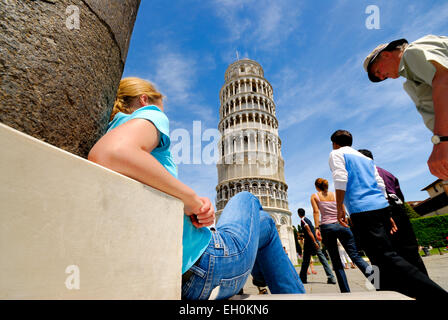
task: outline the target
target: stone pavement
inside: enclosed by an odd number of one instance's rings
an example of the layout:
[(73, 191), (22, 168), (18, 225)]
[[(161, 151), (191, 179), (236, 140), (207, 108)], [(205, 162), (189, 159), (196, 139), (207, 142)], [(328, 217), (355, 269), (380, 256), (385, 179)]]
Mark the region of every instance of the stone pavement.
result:
[[(428, 271), (430, 278), (446, 290), (448, 291), (448, 252), (444, 251), (444, 255), (435, 254), (427, 257), (423, 257), (423, 260)], [(327, 279), (323, 267), (320, 265), (315, 265), (314, 268), (317, 272), (316, 276), (312, 274), (308, 275), (308, 283), (304, 285), (307, 293), (317, 294), (340, 293), (338, 285), (326, 284)], [(359, 270), (360, 269), (345, 269), (351, 291), (352, 292), (364, 292), (373, 291), (374, 287), (370, 284)], [(259, 290), (252, 284), (252, 279), (250, 276), (244, 287), (244, 294), (257, 295)], [(296, 267), (297, 272), (300, 272), (300, 267)]]

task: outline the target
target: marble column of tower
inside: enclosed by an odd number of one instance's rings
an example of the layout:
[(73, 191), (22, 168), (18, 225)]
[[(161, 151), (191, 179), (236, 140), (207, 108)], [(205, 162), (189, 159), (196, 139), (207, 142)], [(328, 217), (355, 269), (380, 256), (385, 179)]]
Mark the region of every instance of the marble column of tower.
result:
[(218, 180), (216, 201), (217, 213), (218, 218), (229, 199), (237, 193), (243, 191), (248, 191), (258, 197), (263, 207), (275, 220), (283, 245), (293, 263), (297, 263), (296, 251), (292, 225), (291, 214), (288, 207), (287, 192), (288, 187), (285, 181), (284, 172), (284, 162), (281, 152), (281, 141), (278, 135), (278, 122), (276, 117), (272, 86), (264, 77), (264, 71), (260, 64), (255, 61), (247, 59), (243, 59), (230, 64), (225, 73), (225, 83), (220, 91), (220, 119), (218, 127), (222, 137), (218, 143), (220, 156), (217, 166), (218, 172)]

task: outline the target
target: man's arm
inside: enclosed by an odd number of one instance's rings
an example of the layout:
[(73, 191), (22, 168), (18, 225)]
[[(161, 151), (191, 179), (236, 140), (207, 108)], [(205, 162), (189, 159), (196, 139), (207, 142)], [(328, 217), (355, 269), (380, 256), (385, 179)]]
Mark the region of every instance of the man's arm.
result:
[(343, 152), (339, 150), (333, 150), (330, 154), (329, 161), (329, 165), (332, 172), (333, 181), (334, 183), (335, 189), (345, 190), (347, 185), (348, 177), (348, 173), (345, 167), (345, 161)]
[[(441, 136), (448, 136), (448, 69), (434, 61), (429, 61), (435, 66), (436, 71), (432, 81), (432, 92), (435, 116), (434, 123), (434, 134)], [(433, 150), (428, 161), (428, 166), (431, 173), (441, 179), (446, 180), (448, 179), (448, 142), (442, 142), (437, 145), (434, 145)]]
[(341, 225), (345, 227), (349, 227), (346, 217), (343, 203), (344, 203), (345, 194), (345, 190), (336, 189), (336, 196), (337, 210), (338, 220)]
[(316, 240), (308, 224), (305, 224), (304, 227), (310, 237), (311, 240), (314, 244), (317, 250), (318, 248), (319, 250), (319, 244)]
[(345, 191), (348, 179), (348, 173), (345, 167), (345, 162), (343, 153), (333, 150), (330, 154), (329, 162), (330, 168), (332, 172), (333, 179), (336, 191), (336, 199), (338, 216), (338, 220), (341, 225), (348, 227), (348, 225), (345, 216), (345, 210), (343, 205), (345, 196)]

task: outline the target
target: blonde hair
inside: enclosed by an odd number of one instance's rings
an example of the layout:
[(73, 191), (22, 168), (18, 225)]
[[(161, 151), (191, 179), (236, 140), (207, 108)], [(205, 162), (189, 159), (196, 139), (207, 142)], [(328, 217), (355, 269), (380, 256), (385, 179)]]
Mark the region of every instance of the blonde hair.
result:
[(133, 98), (138, 97), (144, 94), (148, 96), (150, 102), (154, 102), (160, 99), (163, 99), (164, 97), (161, 93), (156, 90), (152, 83), (146, 80), (140, 78), (134, 77), (126, 77), (128, 78), (123, 78), (120, 82), (110, 119), (111, 121), (119, 111), (128, 114), (132, 112), (132, 111), (129, 105), (130, 102)]
[(320, 190), (323, 191), (327, 191), (328, 189), (328, 182), (327, 180), (322, 178), (317, 178), (315, 182), (315, 186)]

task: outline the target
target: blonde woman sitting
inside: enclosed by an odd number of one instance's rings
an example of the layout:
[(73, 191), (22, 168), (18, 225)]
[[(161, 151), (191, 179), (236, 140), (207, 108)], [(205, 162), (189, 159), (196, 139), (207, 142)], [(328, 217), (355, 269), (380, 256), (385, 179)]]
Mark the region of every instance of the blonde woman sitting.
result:
[[(184, 203), (182, 281), (182, 298), (187, 299), (208, 299), (213, 289), (219, 287), (216, 298), (221, 299), (229, 298), (239, 292), (244, 285), (250, 273), (257, 279), (264, 280), (272, 293), (304, 293), (305, 291), (294, 267), (283, 250), (274, 221), (262, 208), (257, 198), (248, 192), (240, 192), (228, 202), (215, 229), (209, 229), (215, 219), (214, 207), (208, 198), (198, 196), (195, 191), (177, 179), (177, 168), (170, 151), (169, 121), (164, 112), (163, 97), (150, 82), (137, 78), (126, 78), (121, 80), (107, 133), (98, 141), (89, 153), (88, 159), (180, 199)], [(163, 220), (163, 211), (154, 219)]]

